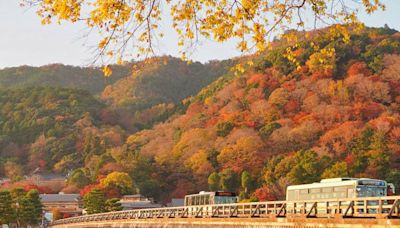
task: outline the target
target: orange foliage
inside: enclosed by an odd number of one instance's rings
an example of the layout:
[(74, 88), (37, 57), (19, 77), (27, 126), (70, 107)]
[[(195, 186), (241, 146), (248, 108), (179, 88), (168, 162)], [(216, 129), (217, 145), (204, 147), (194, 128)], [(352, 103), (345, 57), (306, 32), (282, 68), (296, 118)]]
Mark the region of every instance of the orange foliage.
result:
[(290, 100), (284, 105), (284, 109), (286, 113), (296, 113), (300, 107), (299, 102), (295, 100)]
[(249, 85), (258, 84), (258, 87), (263, 89), (266, 88), (267, 85), (266, 80), (266, 75), (262, 74), (251, 74), (248, 78), (246, 84)]
[(328, 151), (329, 152), (334, 153), (337, 155), (339, 155), (345, 152), (347, 148), (347, 146), (355, 136), (359, 134), (361, 130), (362, 124), (361, 122), (355, 121), (348, 121), (333, 128), (325, 133), (320, 139), (320, 144), (324, 146)]
[(296, 88), (296, 81), (294, 80), (292, 80), (290, 81), (286, 82), (280, 86), (285, 89), (289, 92), (293, 92)]
[(361, 74), (365, 76), (370, 76), (371, 74), (370, 70), (368, 68), (367, 64), (364, 62), (358, 62), (358, 61), (354, 63), (348, 68), (347, 72), (348, 76)]
[(327, 78), (331, 78), (333, 74), (333, 70), (331, 69), (326, 69), (324, 70), (319, 70), (313, 71), (311, 76), (312, 80), (317, 80)]
[(81, 197), (83, 197), (88, 193), (94, 189), (97, 188), (101, 188), (101, 186), (97, 184), (93, 184), (85, 186), (83, 189), (81, 189), (79, 193)]
[(261, 139), (253, 136), (249, 136), (238, 139), (234, 145), (229, 145), (223, 148), (220, 153), (218, 157), (218, 161), (222, 164), (224, 169), (229, 168), (238, 173), (240, 173), (245, 170), (251, 170), (251, 173), (255, 174), (260, 171), (263, 163), (263, 155), (261, 152), (261, 148), (262, 144)]
[(273, 201), (277, 200), (277, 198), (274, 193), (270, 188), (271, 187), (264, 186), (255, 190), (254, 195), (260, 201)]

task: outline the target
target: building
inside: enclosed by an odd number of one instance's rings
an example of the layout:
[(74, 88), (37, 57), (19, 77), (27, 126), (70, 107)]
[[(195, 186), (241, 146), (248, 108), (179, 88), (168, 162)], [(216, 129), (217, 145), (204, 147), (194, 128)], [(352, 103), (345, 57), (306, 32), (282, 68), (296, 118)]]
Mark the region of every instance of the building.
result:
[(47, 213), (52, 213), (52, 211), (56, 209), (60, 211), (62, 214), (72, 216), (77, 216), (82, 214), (83, 204), (82, 200), (79, 194), (65, 194), (62, 193), (58, 194), (40, 194), (41, 202), (43, 205), (43, 210)]
[(141, 209), (150, 208), (158, 208), (163, 206), (160, 204), (155, 203), (152, 198), (147, 198), (139, 194), (134, 194), (136, 195), (124, 195), (120, 200), (121, 205), (123, 208), (123, 210)]

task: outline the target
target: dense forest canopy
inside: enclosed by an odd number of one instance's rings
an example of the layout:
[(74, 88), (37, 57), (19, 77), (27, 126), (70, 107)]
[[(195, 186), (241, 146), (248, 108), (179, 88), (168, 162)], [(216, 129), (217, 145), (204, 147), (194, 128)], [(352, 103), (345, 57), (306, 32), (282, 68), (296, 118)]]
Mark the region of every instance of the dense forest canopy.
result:
[[(140, 70), (106, 88), (98, 99), (82, 90), (43, 87), (2, 90), (0, 116), (1, 147), (0, 175), (16, 178), (39, 167), (43, 170), (68, 174), (68, 184), (62, 191), (87, 193), (95, 189), (102, 189), (108, 198), (136, 192), (164, 201), (209, 188), (237, 191), (243, 200), (282, 199), (287, 185), (314, 182), (323, 178), (345, 176), (382, 178), (400, 185), (400, 114), (400, 33), (387, 27), (381, 28), (348, 29), (349, 36), (331, 33), (330, 28), (292, 34), (296, 39), (274, 41), (272, 49), (255, 56), (247, 56), (233, 61), (242, 63), (240, 71), (226, 71), (233, 62), (217, 62), (203, 65), (189, 65), (180, 63), (178, 59), (168, 58), (165, 66), (163, 57), (153, 60), (155, 64), (141, 66)], [(179, 82), (175, 84), (162, 79), (162, 75)], [(219, 77), (210, 72), (218, 72)], [(286, 55), (289, 49), (292, 55)]]
[(114, 73), (112, 78), (104, 78), (103, 74), (100, 68), (67, 66), (60, 64), (52, 64), (47, 66), (37, 67), (25, 66), (6, 68), (0, 70), (0, 88), (22, 88), (30, 86), (46, 86), (70, 88), (81, 89), (89, 91), (94, 94), (100, 93), (106, 86), (114, 83), (120, 79), (127, 76), (130, 72), (133, 64), (120, 65), (122, 66), (116, 65), (112, 66)]

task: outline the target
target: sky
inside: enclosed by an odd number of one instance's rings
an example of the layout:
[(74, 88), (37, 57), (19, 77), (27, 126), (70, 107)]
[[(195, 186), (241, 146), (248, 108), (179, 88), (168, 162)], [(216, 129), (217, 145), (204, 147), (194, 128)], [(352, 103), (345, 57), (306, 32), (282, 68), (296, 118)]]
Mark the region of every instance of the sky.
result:
[[(74, 24), (64, 23), (60, 25), (56, 23), (51, 25), (42, 26), (39, 19), (34, 10), (20, 7), (19, 0), (0, 0), (0, 68), (10, 67), (24, 65), (39, 66), (54, 63), (59, 63), (82, 66), (86, 65), (90, 62), (92, 55), (89, 46), (95, 44), (95, 40), (86, 41), (81, 35), (84, 34), (85, 28), (83, 24)], [(200, 43), (196, 51), (191, 57), (194, 60), (204, 62), (215, 59), (225, 59), (241, 55), (235, 48), (235, 42), (229, 42), (221, 44), (213, 41), (208, 40)], [(359, 19), (368, 26), (380, 27), (386, 24), (390, 27), (395, 29), (400, 30), (400, 0), (383, 0), (387, 7), (386, 11), (382, 12), (377, 12), (372, 15), (360, 14)], [(159, 55), (165, 54), (178, 56), (176, 36), (172, 30), (170, 31), (159, 45)]]

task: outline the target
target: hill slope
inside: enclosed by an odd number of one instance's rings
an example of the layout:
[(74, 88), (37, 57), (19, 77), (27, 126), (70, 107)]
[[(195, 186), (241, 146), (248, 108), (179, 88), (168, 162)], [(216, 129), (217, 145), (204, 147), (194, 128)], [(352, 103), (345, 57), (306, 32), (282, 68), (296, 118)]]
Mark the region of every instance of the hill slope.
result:
[[(325, 177), (350, 176), (363, 176), (387, 179), (399, 183), (400, 151), (399, 137), (400, 131), (400, 68), (400, 34), (390, 29), (366, 29), (360, 33), (351, 32), (350, 42), (345, 42), (342, 36), (332, 37), (332, 33), (327, 30), (308, 33), (308, 38), (302, 34), (297, 44), (281, 42), (272, 51), (253, 59), (254, 65), (247, 68), (243, 75), (226, 79), (222, 78), (206, 88), (193, 98), (185, 114), (171, 118), (166, 123), (160, 124), (149, 130), (145, 130), (129, 137), (127, 143), (130, 149), (154, 160), (153, 165), (165, 197), (176, 197), (188, 193), (206, 189), (208, 184), (214, 187), (237, 191), (244, 189), (239, 185), (242, 172), (248, 172), (252, 180), (248, 187), (259, 198), (282, 198), (286, 185), (313, 182)], [(284, 57), (288, 44), (299, 61), (299, 67)]]
[(6, 68), (0, 70), (0, 88), (23, 88), (35, 86), (48, 86), (88, 90), (93, 94), (100, 93), (106, 86), (114, 83), (129, 74), (131, 71), (132, 64), (128, 64), (123, 66), (113, 66), (113, 77), (105, 78), (100, 68), (82, 67), (77, 67), (58, 64), (49, 65), (38, 67), (25, 66)]
[[(251, 60), (242, 73), (228, 73), (206, 86), (217, 75), (212, 72), (223, 73), (228, 65), (210, 64), (223, 72), (210, 70), (196, 64), (186, 65), (175, 59), (155, 58), (149, 68), (143, 69), (138, 66), (140, 71), (108, 88), (102, 93), (102, 98), (109, 107), (96, 106), (95, 114), (83, 114), (84, 109), (77, 113), (73, 127), (76, 152), (58, 157), (46, 168), (65, 173), (74, 168), (65, 192), (87, 191), (95, 187), (100, 187), (110, 195), (121, 194), (125, 188), (118, 189), (118, 184), (105, 187), (103, 179), (109, 174), (115, 172), (126, 172), (133, 180), (131, 191), (138, 189), (143, 194), (163, 201), (209, 188), (213, 190), (222, 189), (240, 192), (241, 199), (282, 199), (286, 185), (313, 182), (325, 177), (352, 176), (382, 178), (400, 185), (400, 72), (400, 33), (387, 28), (367, 28), (361, 31), (351, 31), (348, 38), (332, 31), (335, 27), (306, 33), (296, 33), (297, 41), (276, 41), (271, 50), (261, 55), (248, 57), (246, 61)], [(153, 123), (153, 116), (164, 117), (166, 121), (126, 137), (127, 133), (118, 126), (131, 126), (135, 123)], [(174, 106), (169, 107), (166, 103), (175, 103), (199, 89), (198, 85), (205, 86), (197, 95), (184, 101), (185, 107), (179, 112), (173, 112), (162, 115), (167, 110), (173, 110)], [(30, 156), (39, 148), (47, 148), (47, 134), (25, 145)], [(3, 172), (10, 176), (10, 163), (19, 163), (11, 158), (3, 162)], [(20, 121), (19, 114), (10, 114), (13, 120)], [(67, 103), (66, 110), (73, 109), (72, 103)], [(4, 118), (11, 118), (8, 111), (4, 111)], [(207, 75), (204, 79), (196, 75)], [(23, 99), (15, 104), (25, 103)]]

